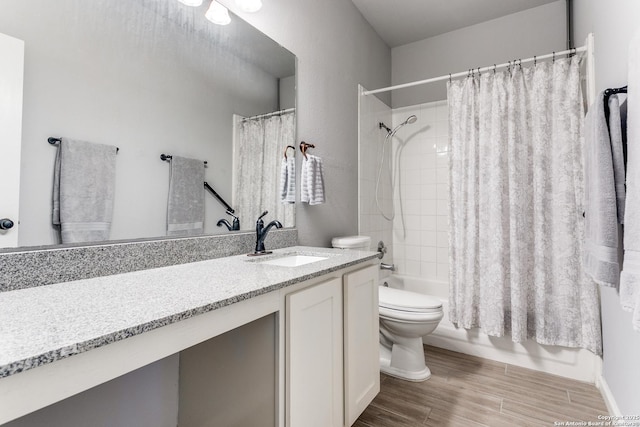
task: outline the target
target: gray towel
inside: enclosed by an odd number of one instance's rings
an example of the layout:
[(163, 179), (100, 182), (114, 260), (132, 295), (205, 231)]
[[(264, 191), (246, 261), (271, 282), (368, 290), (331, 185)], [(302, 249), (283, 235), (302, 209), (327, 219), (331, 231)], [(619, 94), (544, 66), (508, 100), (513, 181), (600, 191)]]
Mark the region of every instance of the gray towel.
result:
[(281, 203), (286, 204), (290, 204), (295, 203), (295, 181), (296, 177), (295, 166), (295, 158), (291, 157), (287, 158), (283, 158), (281, 164), (280, 195)]
[(609, 109), (610, 113), (609, 120), (609, 130), (611, 146), (613, 167), (615, 185), (617, 213), (618, 223), (624, 224), (624, 215), (626, 195), (625, 181), (626, 175), (624, 157), (624, 147), (626, 144), (626, 102), (621, 105), (619, 101), (618, 96), (614, 94), (609, 97)]
[[(611, 142), (604, 112), (604, 94), (600, 93), (586, 115), (585, 124), (584, 160), (585, 164), (585, 233), (584, 264), (585, 272), (591, 276), (597, 283), (607, 286), (617, 286), (619, 281), (620, 269), (618, 258), (618, 214), (614, 168)], [(614, 116), (619, 119), (619, 108)]]
[(640, 333), (640, 30), (637, 30), (630, 43), (629, 50), (628, 77), (627, 119), (627, 166), (626, 185), (627, 192), (624, 222), (624, 258), (623, 269), (620, 279), (620, 299), (623, 309), (633, 312), (632, 320), (634, 329)]
[(109, 238), (113, 209), (115, 186), (116, 146), (98, 144), (63, 138), (57, 150), (54, 169), (53, 200), (53, 224), (60, 226), (62, 243), (75, 243), (80, 242), (103, 241)]
[(190, 236), (202, 234), (204, 230), (204, 185), (205, 177), (204, 162), (200, 160), (190, 159), (177, 156), (173, 156), (171, 160), (171, 174), (169, 188), (167, 219), (167, 235), (172, 236)]

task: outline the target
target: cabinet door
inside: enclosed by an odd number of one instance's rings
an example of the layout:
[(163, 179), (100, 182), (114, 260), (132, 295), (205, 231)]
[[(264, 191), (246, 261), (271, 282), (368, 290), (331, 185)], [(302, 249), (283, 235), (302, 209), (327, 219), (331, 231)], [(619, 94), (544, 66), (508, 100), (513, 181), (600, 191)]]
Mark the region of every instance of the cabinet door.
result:
[(379, 347), (378, 275), (379, 267), (375, 265), (344, 275), (344, 350), (345, 360), (345, 425), (351, 426), (379, 392), (380, 388)]
[(343, 357), (342, 280), (336, 278), (286, 296), (286, 348), (287, 364), (286, 377), (287, 427), (338, 427), (343, 425)]

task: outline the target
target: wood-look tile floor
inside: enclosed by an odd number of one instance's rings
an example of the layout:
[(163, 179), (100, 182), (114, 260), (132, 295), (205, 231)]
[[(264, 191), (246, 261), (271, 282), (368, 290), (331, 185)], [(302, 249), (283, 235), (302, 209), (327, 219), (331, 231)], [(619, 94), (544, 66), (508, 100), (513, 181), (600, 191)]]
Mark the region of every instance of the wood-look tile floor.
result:
[(425, 345), (426, 362), (432, 372), (430, 380), (418, 383), (403, 381), (381, 374), (381, 391), (356, 422), (353, 427), (415, 427), (420, 426), (503, 427), (554, 426), (554, 422), (579, 421), (598, 421), (598, 415), (608, 414), (604, 401), (594, 385), (510, 365)]

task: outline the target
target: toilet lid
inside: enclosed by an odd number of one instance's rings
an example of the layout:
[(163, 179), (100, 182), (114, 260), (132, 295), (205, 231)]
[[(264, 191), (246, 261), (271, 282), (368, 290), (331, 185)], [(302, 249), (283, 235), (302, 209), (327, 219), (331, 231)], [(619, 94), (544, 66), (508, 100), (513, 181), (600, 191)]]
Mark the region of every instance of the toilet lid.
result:
[(414, 292), (380, 286), (379, 289), (379, 306), (399, 311), (420, 312), (426, 312), (442, 310), (442, 302), (438, 299), (434, 297)]

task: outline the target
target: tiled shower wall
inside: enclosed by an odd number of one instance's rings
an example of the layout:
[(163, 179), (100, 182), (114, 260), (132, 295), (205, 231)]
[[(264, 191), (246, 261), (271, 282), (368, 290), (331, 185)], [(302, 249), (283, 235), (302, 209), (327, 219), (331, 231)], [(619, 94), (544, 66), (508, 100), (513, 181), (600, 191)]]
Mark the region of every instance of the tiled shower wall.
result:
[[(394, 138), (394, 158), (400, 174), (396, 179), (395, 199), (396, 215), (393, 226), (394, 260), (398, 273), (422, 278), (449, 281), (448, 241), (449, 197), (448, 183), (449, 177), (448, 105), (446, 100), (399, 108), (393, 111), (393, 123), (395, 127), (411, 115), (417, 115), (417, 121), (400, 128)], [(403, 208), (404, 224), (403, 228), (399, 206)]]
[[(375, 201), (376, 181), (380, 157), (386, 131), (379, 127), (380, 121), (391, 127), (392, 118), (391, 109), (376, 97), (369, 94), (369, 96), (360, 96), (359, 114), (359, 234), (371, 236), (371, 249), (376, 250), (379, 241), (383, 241), (387, 247), (387, 255), (383, 258), (383, 262), (391, 264), (393, 260), (393, 247), (392, 222), (385, 220), (379, 211)], [(387, 215), (392, 211), (391, 187), (388, 182), (388, 177), (387, 161), (385, 161), (380, 184), (379, 198), (380, 206)], [(391, 148), (389, 144), (385, 152), (385, 157), (391, 158)]]

